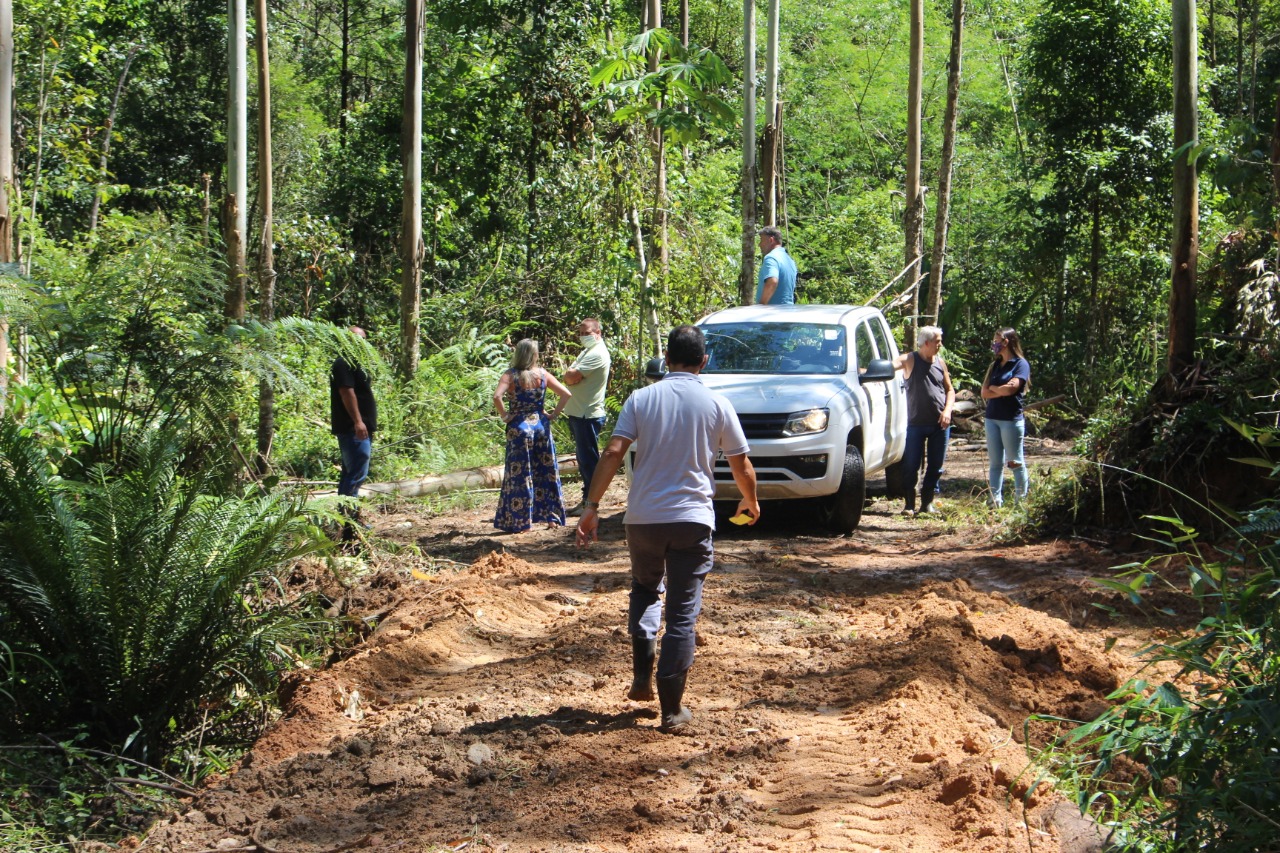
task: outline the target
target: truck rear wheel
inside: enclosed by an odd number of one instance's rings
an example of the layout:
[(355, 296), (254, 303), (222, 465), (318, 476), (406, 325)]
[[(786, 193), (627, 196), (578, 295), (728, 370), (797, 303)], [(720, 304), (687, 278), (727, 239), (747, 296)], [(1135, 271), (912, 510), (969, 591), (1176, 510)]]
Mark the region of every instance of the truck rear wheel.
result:
[(827, 525), (833, 532), (847, 534), (852, 532), (859, 524), (864, 507), (866, 494), (864, 462), (860, 450), (855, 446), (849, 444), (846, 448), (843, 475), (838, 491), (834, 494), (823, 499)]

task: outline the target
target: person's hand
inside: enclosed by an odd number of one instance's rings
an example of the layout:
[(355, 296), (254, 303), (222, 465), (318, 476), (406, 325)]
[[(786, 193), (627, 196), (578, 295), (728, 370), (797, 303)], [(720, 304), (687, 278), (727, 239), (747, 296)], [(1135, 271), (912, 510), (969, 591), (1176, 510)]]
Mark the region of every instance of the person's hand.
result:
[(354, 434), (356, 439), (363, 442), (369, 438), (369, 431), (363, 420), (354, 424)]
[(586, 507), (579, 518), (576, 530), (576, 545), (580, 548), (589, 547), (591, 543), (598, 540), (599, 515), (595, 508)]
[(941, 428), (945, 429), (950, 426), (952, 418), (950, 410), (944, 410), (940, 415), (938, 423)]
[(758, 501), (749, 500), (745, 498), (739, 501), (736, 514), (740, 514), (747, 513), (751, 519), (747, 522), (749, 526), (755, 524), (758, 520), (760, 516), (760, 509)]

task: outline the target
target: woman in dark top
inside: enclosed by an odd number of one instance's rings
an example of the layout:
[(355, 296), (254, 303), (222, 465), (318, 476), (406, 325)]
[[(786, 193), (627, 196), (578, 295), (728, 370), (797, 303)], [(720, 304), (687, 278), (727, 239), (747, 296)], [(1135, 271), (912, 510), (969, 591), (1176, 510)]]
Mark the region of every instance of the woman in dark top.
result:
[(1023, 413), (1023, 398), (1030, 381), (1030, 369), (1016, 331), (1005, 327), (994, 336), (991, 345), (995, 359), (988, 369), (980, 394), (986, 402), (985, 419), (986, 437), (989, 460), (989, 481), (991, 506), (998, 508), (1002, 505), (1004, 470), (1006, 466), (1014, 473), (1015, 501), (1025, 498), (1028, 488), (1028, 475), (1024, 462), (1023, 443), (1025, 435), (1025, 423)]

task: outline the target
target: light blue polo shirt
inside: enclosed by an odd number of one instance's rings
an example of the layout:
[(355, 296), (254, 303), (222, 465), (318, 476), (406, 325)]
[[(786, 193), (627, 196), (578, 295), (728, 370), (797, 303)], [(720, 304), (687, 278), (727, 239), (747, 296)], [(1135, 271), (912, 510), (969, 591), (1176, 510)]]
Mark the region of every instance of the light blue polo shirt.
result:
[(772, 298), (768, 304), (794, 304), (797, 275), (797, 266), (784, 247), (778, 245), (763, 258), (759, 274), (756, 298), (757, 305), (761, 302), (765, 281), (770, 278), (777, 278), (778, 282)]
[(714, 465), (719, 450), (728, 456), (745, 454), (750, 450), (736, 414), (728, 400), (707, 388), (695, 374), (671, 371), (658, 383), (635, 391), (625, 403), (612, 434), (635, 441), (635, 457), (628, 506), (624, 520), (625, 524), (653, 524), (675, 522), (697, 522), (714, 528)]

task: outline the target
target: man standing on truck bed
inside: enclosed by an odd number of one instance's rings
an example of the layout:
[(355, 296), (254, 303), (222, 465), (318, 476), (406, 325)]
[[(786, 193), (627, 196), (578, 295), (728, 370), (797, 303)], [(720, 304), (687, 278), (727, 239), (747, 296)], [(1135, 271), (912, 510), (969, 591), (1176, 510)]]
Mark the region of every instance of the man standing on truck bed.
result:
[(652, 701), (656, 642), (666, 593), (666, 628), (657, 667), (657, 694), (661, 707), (661, 731), (675, 732), (691, 720), (691, 713), (682, 703), (687, 674), (695, 657), (695, 626), (701, 607), (703, 581), (713, 566), (714, 468), (717, 454), (723, 452), (742, 497), (738, 505), (739, 523), (755, 523), (759, 516), (755, 472), (747, 456), (749, 448), (737, 417), (728, 400), (704, 386), (698, 375), (707, 362), (704, 334), (697, 326), (681, 325), (669, 333), (666, 354), (668, 372), (662, 380), (634, 392), (625, 403), (583, 501), (584, 509), (577, 528), (577, 545), (584, 548), (598, 537), (599, 504), (634, 441), (637, 447), (625, 521), (632, 576), (628, 622), (633, 654), (633, 682), (627, 697), (637, 701)]
[(759, 231), (760, 248), (763, 258), (759, 274), (756, 295), (756, 304), (765, 305), (794, 304), (797, 275), (797, 266), (783, 245), (781, 231), (773, 226), (766, 226)]
[(920, 514), (935, 512), (935, 492), (945, 461), (955, 394), (947, 366), (940, 355), (943, 333), (938, 326), (924, 326), (918, 332), (918, 350), (897, 356), (893, 368), (903, 370), (907, 394), (908, 419), (905, 449), (902, 464), (902, 486), (905, 497), (904, 514), (915, 514), (915, 489), (921, 463), (927, 454), (926, 472), (920, 491)]

